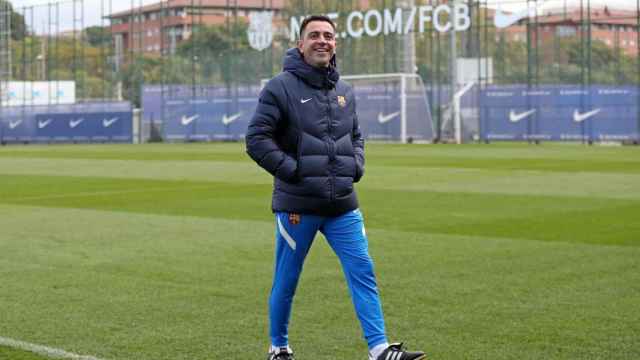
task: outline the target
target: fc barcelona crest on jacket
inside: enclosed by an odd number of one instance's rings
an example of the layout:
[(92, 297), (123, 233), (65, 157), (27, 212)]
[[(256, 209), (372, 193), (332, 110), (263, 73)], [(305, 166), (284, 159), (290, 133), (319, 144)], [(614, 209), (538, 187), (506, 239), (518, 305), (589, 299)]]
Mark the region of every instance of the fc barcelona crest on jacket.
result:
[(346, 100), (344, 96), (337, 96), (338, 103), (340, 106), (341, 107), (345, 107), (346, 105)]

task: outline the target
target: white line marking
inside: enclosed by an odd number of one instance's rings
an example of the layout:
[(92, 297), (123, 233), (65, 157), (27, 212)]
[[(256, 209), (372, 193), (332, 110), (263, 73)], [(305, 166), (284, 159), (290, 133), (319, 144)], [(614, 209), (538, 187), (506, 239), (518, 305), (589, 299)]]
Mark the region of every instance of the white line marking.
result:
[(67, 352), (61, 349), (52, 348), (47, 346), (30, 343), (3, 337), (0, 337), (0, 345), (6, 346), (12, 348), (27, 351), (55, 359), (89, 360), (104, 360), (93, 356), (83, 355)]
[(296, 249), (296, 244), (295, 240), (291, 237), (282, 224), (278, 215), (277, 219), (277, 223), (280, 233), (286, 241), (291, 248), (295, 251)]

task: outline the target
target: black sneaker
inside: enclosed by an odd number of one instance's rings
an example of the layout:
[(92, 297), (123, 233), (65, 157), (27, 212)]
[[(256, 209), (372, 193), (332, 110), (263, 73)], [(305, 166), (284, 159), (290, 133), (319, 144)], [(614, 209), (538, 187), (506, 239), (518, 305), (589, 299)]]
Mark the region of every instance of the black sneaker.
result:
[(426, 355), (422, 352), (409, 352), (402, 349), (403, 343), (393, 343), (378, 356), (377, 360), (416, 360), (425, 359)]
[(269, 352), (267, 360), (295, 360), (293, 354), (293, 352), (287, 347), (282, 347), (275, 350)]

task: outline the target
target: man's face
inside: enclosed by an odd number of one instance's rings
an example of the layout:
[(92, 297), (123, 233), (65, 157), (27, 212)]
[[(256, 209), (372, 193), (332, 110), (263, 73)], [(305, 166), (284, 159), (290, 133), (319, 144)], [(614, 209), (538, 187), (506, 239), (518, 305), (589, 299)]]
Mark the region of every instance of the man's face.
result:
[(306, 25), (303, 36), (298, 42), (298, 49), (302, 54), (305, 61), (312, 66), (317, 67), (328, 67), (331, 59), (335, 52), (336, 43), (335, 38), (335, 33), (332, 25), (325, 21), (312, 21)]

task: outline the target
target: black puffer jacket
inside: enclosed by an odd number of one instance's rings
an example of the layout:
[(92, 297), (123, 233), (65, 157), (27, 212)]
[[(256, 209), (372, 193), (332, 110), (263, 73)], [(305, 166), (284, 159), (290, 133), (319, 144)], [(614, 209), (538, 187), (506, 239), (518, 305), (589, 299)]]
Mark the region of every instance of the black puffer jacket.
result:
[(329, 69), (319, 69), (306, 64), (297, 48), (292, 48), (286, 52), (283, 72), (268, 82), (260, 94), (259, 103), (248, 128), (246, 138), (247, 152), (258, 164), (274, 176), (274, 186), (271, 210), (329, 216), (335, 216), (357, 208), (358, 203), (353, 183), (359, 181), (364, 171), (364, 146), (355, 111), (355, 98), (351, 87), (340, 79), (333, 60)]

